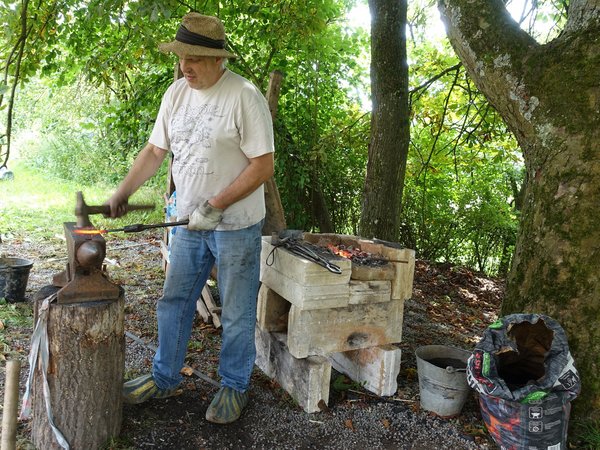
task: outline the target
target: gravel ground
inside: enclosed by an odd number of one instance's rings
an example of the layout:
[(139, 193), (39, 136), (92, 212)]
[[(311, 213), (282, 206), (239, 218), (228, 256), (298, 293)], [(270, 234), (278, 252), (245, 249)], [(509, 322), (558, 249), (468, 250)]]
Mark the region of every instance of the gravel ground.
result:
[[(352, 384), (349, 389), (335, 390), (333, 381), (342, 377), (333, 370), (329, 405), (319, 413), (306, 415), (291, 397), (257, 368), (254, 373), (249, 406), (236, 424), (225, 426), (209, 424), (203, 416), (216, 388), (193, 374), (185, 379), (181, 395), (167, 400), (153, 400), (141, 405), (125, 405), (121, 435), (106, 448), (116, 449), (235, 449), (239, 448), (324, 449), (482, 449), (495, 448), (483, 427), (475, 394), (469, 398), (460, 416), (452, 419), (442, 419), (420, 409), (418, 384), (414, 351), (419, 345), (434, 344), (452, 345), (470, 350), (487, 324), (495, 320), (502, 293), (502, 282), (483, 277), (463, 269), (417, 261), (413, 299), (406, 302), (403, 334), (401, 371), (396, 395), (386, 398), (377, 397)], [(108, 236), (106, 261), (111, 278), (125, 288), (126, 330), (152, 345), (156, 345), (155, 303), (160, 294), (163, 278), (160, 250), (160, 232), (146, 232), (136, 235)], [(41, 287), (50, 283), (53, 274), (63, 269), (66, 262), (66, 245), (59, 237), (41, 242), (3, 234), (0, 255), (24, 257), (34, 261), (23, 308), (31, 308), (32, 297)], [(221, 331), (196, 319), (186, 364), (215, 380)], [(31, 327), (13, 327), (6, 336), (5, 356), (22, 360), (21, 395), (25, 384)], [(128, 337), (126, 341), (126, 379), (150, 371), (153, 351)], [(18, 433), (19, 448), (33, 448), (30, 442), (30, 422), (21, 422)], [(0, 384), (4, 388), (4, 364), (1, 365)]]

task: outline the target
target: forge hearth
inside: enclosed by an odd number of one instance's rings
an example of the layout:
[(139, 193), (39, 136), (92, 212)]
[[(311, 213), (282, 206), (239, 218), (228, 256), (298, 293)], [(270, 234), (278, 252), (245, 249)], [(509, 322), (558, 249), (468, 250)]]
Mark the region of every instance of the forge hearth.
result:
[[(325, 248), (348, 248), (361, 255), (360, 262), (337, 258), (334, 262), (341, 270), (341, 274), (336, 274), (317, 264), (279, 247), (275, 248), (268, 237), (263, 237), (261, 260), (261, 288), (259, 293), (257, 323), (257, 364), (268, 375), (276, 377), (283, 387), (290, 392), (307, 412), (318, 411), (318, 400), (328, 401), (328, 375), (332, 366), (359, 382), (366, 382), (365, 387), (379, 395), (392, 395), (397, 388), (396, 379), (400, 366), (400, 349), (392, 345), (401, 342), (404, 301), (411, 297), (414, 271), (414, 250), (402, 248), (395, 244), (358, 238), (346, 235), (303, 233), (303, 241)], [(317, 378), (310, 387), (285, 374), (292, 369), (307, 378)]]
[(332, 273), (325, 268), (280, 248), (275, 248), (270, 242), (270, 238), (263, 237), (262, 246), (261, 282), (291, 304), (302, 310), (311, 310), (346, 307), (350, 305), (379, 303), (391, 301), (403, 301), (411, 297), (414, 271), (414, 250), (396, 247), (347, 235), (303, 233), (303, 240), (326, 248), (330, 245), (357, 248), (372, 255), (374, 260), (387, 262), (383, 264), (359, 264), (345, 258), (335, 257), (335, 264), (340, 267), (342, 274)]

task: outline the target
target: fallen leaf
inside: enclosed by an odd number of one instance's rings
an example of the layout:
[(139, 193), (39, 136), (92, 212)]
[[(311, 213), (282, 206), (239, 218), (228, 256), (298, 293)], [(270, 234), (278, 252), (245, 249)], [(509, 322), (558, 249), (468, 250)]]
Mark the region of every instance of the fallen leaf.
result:
[(353, 431), (357, 431), (356, 430), (351, 419), (346, 419), (344, 423), (346, 428), (347, 428)]
[(385, 418), (381, 420), (382, 424), (384, 427), (384, 428), (388, 429), (390, 427), (390, 423), (388, 419)]
[(190, 377), (188, 376), (192, 376), (193, 372), (192, 368), (188, 367), (183, 367), (180, 372), (181, 374)]
[(410, 406), (411, 410), (415, 413), (418, 413), (420, 410), (420, 403), (414, 402), (416, 403), (411, 403)]
[(329, 412), (330, 410), (326, 403), (323, 399), (320, 399), (317, 405), (321, 412)]

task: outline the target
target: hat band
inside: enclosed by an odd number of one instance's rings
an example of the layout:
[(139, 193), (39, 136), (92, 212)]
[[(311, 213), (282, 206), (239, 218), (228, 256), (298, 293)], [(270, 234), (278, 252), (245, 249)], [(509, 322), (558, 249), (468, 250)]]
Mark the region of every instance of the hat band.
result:
[(198, 34), (190, 31), (184, 26), (180, 25), (175, 38), (177, 41), (188, 44), (202, 46), (210, 48), (221, 49), (225, 48), (225, 40), (216, 40), (203, 35)]

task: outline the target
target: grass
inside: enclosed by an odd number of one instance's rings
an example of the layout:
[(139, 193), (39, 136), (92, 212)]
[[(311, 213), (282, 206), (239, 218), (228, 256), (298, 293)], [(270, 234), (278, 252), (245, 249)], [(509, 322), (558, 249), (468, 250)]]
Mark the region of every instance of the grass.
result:
[(578, 421), (573, 424), (573, 430), (574, 438), (577, 442), (577, 448), (595, 450), (600, 449), (600, 419), (591, 419), (583, 421)]
[[(4, 238), (29, 239), (36, 240), (64, 234), (63, 222), (76, 222), (74, 212), (76, 192), (82, 191), (87, 205), (102, 205), (115, 190), (114, 186), (102, 185), (82, 186), (70, 181), (62, 180), (28, 167), (20, 161), (10, 167), (15, 179), (0, 181), (0, 236)], [(165, 221), (161, 199), (162, 189), (155, 187), (144, 187), (130, 199), (130, 203), (149, 203), (157, 205), (157, 209), (150, 211), (135, 211), (120, 219), (108, 219), (99, 214), (90, 216), (92, 223), (98, 228), (119, 227), (135, 223), (152, 223)]]
[(0, 298), (0, 360), (5, 360), (20, 355), (15, 350), (11, 348), (7, 341), (6, 336), (10, 333), (13, 338), (19, 328), (27, 328), (28, 331), (32, 326), (33, 320), (32, 308), (26, 303), (9, 303), (4, 298)]

